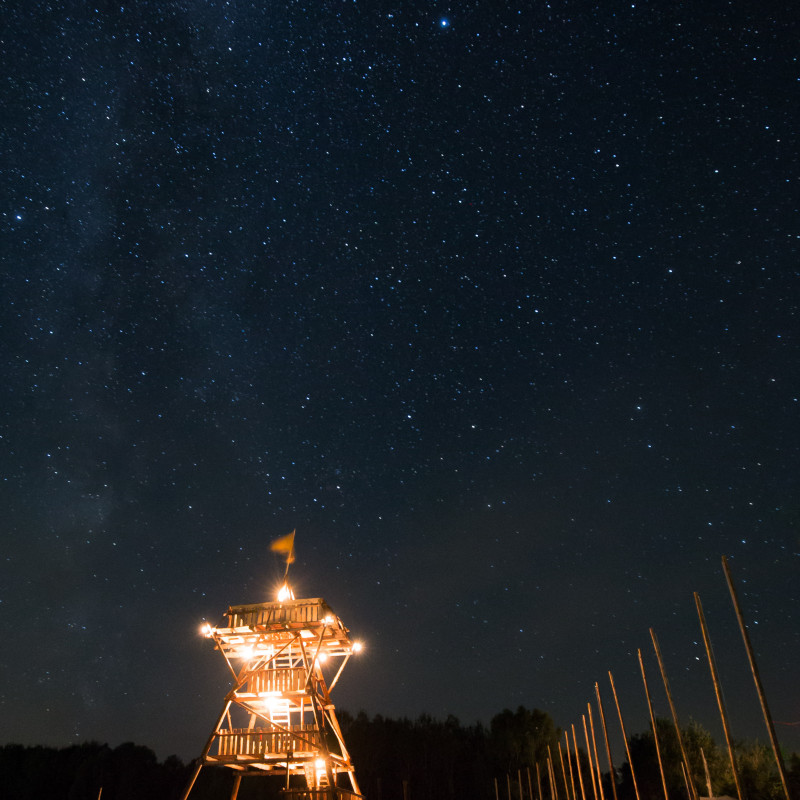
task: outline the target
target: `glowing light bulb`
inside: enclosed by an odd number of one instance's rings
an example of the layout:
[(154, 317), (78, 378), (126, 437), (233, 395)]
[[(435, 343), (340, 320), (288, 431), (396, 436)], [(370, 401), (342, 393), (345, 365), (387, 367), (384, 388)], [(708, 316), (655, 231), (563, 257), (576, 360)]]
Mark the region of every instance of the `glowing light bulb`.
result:
[(284, 583), (281, 587), (278, 593), (277, 598), (279, 602), (284, 602), (288, 600), (293, 599), (293, 594), (288, 584), (289, 583)]
[(363, 643), (357, 641), (353, 643), (352, 648), (353, 652), (357, 653), (362, 651), (363, 647)]

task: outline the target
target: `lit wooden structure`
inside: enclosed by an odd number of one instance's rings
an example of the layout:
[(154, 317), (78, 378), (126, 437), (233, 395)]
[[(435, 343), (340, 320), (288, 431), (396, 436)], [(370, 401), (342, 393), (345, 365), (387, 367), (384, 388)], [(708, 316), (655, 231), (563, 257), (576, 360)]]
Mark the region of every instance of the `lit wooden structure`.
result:
[[(236, 798), (243, 775), (282, 775), (285, 795), (292, 800), (349, 800), (362, 796), (329, 695), (351, 655), (361, 649), (358, 643), (350, 640), (348, 630), (321, 597), (296, 600), (285, 583), (278, 601), (229, 607), (219, 626), (204, 625), (203, 633), (223, 655), (235, 682), (225, 699), (224, 706), (182, 799), (187, 800), (203, 766), (224, 766), (236, 772), (231, 799)], [(322, 670), (334, 675), (329, 685)], [(339, 774), (348, 787), (336, 785)]]

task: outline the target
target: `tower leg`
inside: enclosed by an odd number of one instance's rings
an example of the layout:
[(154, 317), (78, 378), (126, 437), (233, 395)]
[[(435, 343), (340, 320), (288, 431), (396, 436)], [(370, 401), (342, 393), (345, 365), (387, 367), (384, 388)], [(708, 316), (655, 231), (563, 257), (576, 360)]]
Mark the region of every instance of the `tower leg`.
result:
[(238, 793), (242, 777), (241, 773), (237, 773), (235, 776), (234, 783), (232, 791), (230, 800), (236, 800)]
[(187, 800), (190, 793), (203, 766), (203, 761), (200, 759), (194, 772), (182, 796), (181, 795), (181, 800)]
[[(225, 706), (215, 726), (214, 731), (208, 739), (198, 763), (197, 767), (185, 791), (180, 800), (187, 800), (188, 797), (202, 768), (206, 758), (210, 750), (217, 732), (224, 719), (227, 712), (231, 704), (230, 695), (226, 700)], [(236, 690), (232, 690), (231, 694)]]

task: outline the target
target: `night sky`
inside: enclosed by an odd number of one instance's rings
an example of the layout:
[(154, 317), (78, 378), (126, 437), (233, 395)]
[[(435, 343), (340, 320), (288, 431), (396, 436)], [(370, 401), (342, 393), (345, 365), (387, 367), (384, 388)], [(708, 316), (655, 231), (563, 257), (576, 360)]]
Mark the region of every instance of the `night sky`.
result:
[(658, 715), (669, 715), (647, 629), (658, 634), (679, 714), (721, 731), (692, 592), (701, 594), (737, 739), (766, 735), (719, 558), (729, 557), (781, 742), (800, 750), (800, 430), (797, 11), (794, 4), (730, 2), (352, 2), (120, 2), (12, 3), (2, 12), (0, 470), (3, 545), (0, 572), (0, 743), (135, 742), (188, 759), (200, 753), (230, 685), (224, 661), (198, 631), (232, 604), (270, 600), (284, 567), (268, 544), (297, 528), (297, 560), (290, 573), (297, 596), (324, 597), (366, 648), (349, 664), (333, 696), (339, 708), (388, 716), (455, 715), (466, 725), (522, 704), (547, 710), (561, 727), (579, 722), (598, 680), (609, 705), (611, 668), (630, 733), (646, 729), (647, 710), (635, 651), (643, 649)]

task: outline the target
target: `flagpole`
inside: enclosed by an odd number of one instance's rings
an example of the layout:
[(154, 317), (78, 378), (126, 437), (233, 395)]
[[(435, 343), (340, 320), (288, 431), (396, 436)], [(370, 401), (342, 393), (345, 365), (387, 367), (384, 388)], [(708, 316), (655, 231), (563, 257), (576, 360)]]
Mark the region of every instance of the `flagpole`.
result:
[(602, 783), (602, 775), (599, 760), (598, 750), (591, 706), (591, 704), (587, 701), (587, 707), (591, 730), (592, 741), (594, 756), (594, 766), (596, 771), (600, 800), (605, 800), (605, 795)]
[(295, 561), (294, 541), (296, 533), (296, 528), (291, 533), (278, 538), (271, 543), (270, 548), (273, 552), (285, 554), (286, 558), (286, 562), (283, 581), (283, 586), (288, 588), (288, 574), (290, 565)]
[(649, 630), (651, 637), (670, 709), (680, 750), (685, 768), (685, 775), (689, 800), (698, 800), (697, 793), (690, 771), (690, 766), (683, 740), (679, 723), (663, 661), (659, 644), (653, 628)]
[(579, 752), (574, 723), (571, 727), (575, 754), (576, 768), (578, 773), (579, 783), (581, 790), (581, 794), (582, 800), (587, 800), (586, 795), (580, 762)]
[(569, 737), (569, 731), (564, 730), (567, 755), (567, 762), (569, 769), (570, 782), (573, 800), (577, 800), (576, 786), (574, 777), (572, 757), (571, 753)]
[(567, 800), (575, 800), (570, 793), (569, 785), (567, 779), (567, 775), (560, 740), (557, 742), (559, 757), (560, 761), (566, 796)]
[(552, 800), (558, 800), (558, 791), (555, 776), (555, 770), (553, 766), (553, 759), (550, 744), (547, 745), (548, 755), (548, 770), (551, 787), (551, 796)]
[(595, 762), (594, 761), (592, 748), (589, 741), (589, 737), (586, 722), (586, 716), (582, 714), (582, 720), (589, 762), (592, 781), (592, 785), (594, 800), (599, 800), (598, 795), (596, 780)]
[(636, 799), (640, 800), (639, 791), (631, 756), (630, 748), (627, 736), (620, 705), (618, 699), (611, 670), (608, 673), (614, 699), (620, 723), (623, 739), (625, 744), (626, 752)]
[(610, 774), (612, 792), (614, 800), (618, 800), (616, 786), (616, 781), (609, 740), (604, 712), (598, 683), (596, 681), (595, 686), (597, 702), (601, 723), (603, 729), (606, 751)]
[(764, 718), (786, 798), (790, 800), (790, 796), (784, 763), (771, 716), (761, 682), (754, 654), (744, 621), (737, 594), (727, 562), (727, 558), (723, 554), (722, 564), (731, 597), (748, 657), (752, 673), (761, 705)]
[(729, 722), (720, 684), (715, 660), (700, 597), (698, 592), (694, 592), (694, 596), (711, 675), (721, 719), (735, 785), (740, 800), (745, 800), (739, 778), (732, 740)]
[(641, 649), (637, 649), (638, 657), (649, 711), (656, 752), (665, 800), (669, 800), (669, 796), (658, 737), (657, 728), (657, 723), (653, 707), (642, 656)]

